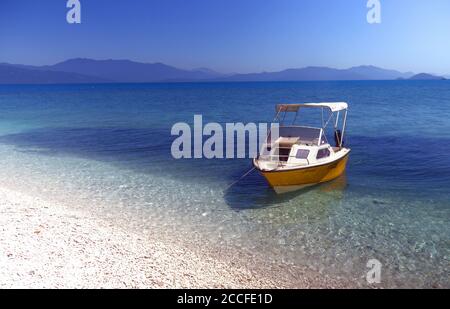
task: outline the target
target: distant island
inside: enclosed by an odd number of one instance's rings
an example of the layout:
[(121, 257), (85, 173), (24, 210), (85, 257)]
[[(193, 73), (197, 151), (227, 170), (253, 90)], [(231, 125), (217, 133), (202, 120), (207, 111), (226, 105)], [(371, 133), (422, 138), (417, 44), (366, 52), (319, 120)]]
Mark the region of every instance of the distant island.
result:
[(394, 80), (403, 79), (426, 80), (437, 80), (446, 78), (424, 73), (415, 75), (411, 72), (401, 72), (394, 70), (389, 70), (373, 66), (359, 66), (346, 69), (338, 69), (326, 67), (310, 67), (291, 69), (275, 72), (267, 72), (243, 74), (224, 74), (205, 68), (190, 70), (181, 69), (161, 63), (143, 63), (126, 60), (98, 60), (79, 58), (74, 58), (54, 65), (36, 66), (18, 64), (0, 63), (0, 84), (68, 84), (73, 83), (77, 84), (84, 83), (141, 83), (164, 82), (248, 82), (271, 81), (323, 81), (368, 80)]
[(413, 80), (446, 80), (446, 78), (441, 76), (437, 76), (425, 73), (422, 73), (415, 75), (408, 79)]

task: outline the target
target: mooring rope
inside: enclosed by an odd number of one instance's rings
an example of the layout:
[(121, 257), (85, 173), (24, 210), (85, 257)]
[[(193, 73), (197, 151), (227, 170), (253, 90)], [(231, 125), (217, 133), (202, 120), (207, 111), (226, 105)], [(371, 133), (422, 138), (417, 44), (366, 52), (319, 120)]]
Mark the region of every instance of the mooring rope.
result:
[(238, 179), (229, 185), (225, 190), (226, 191), (228, 190), (242, 180), (250, 174), (256, 169), (256, 167), (252, 167), (251, 169), (244, 174)]
[[(238, 179), (229, 185), (225, 190), (225, 192), (235, 185), (250, 174), (256, 169), (256, 167), (252, 167), (252, 168)], [(275, 117), (272, 122), (275, 122), (278, 118), (281, 112), (281, 109), (277, 109), (277, 111)], [(271, 127), (267, 135), (266, 140), (267, 140), (269, 136), (270, 136), (272, 131), (272, 127)], [(284, 116), (286, 116), (286, 111), (285, 114)]]

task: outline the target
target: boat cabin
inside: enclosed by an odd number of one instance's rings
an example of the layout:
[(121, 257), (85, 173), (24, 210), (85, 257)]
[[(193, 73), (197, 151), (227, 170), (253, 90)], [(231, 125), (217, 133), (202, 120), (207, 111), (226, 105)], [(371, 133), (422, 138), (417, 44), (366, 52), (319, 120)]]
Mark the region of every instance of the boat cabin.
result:
[[(270, 170), (305, 166), (318, 165), (336, 158), (343, 147), (343, 133), (345, 129), (345, 125), (347, 113), (347, 103), (308, 103), (306, 104), (282, 105), (277, 105), (277, 114), (276, 119), (280, 119), (280, 114), (290, 112), (296, 113), (294, 122), (286, 126), (281, 120), (280, 123), (278, 137), (274, 136), (275, 141), (272, 141), (272, 132), (269, 136), (257, 161), (258, 166), (263, 170)], [(322, 109), (322, 127), (312, 127), (297, 125), (295, 122), (298, 118), (297, 114), (303, 108), (317, 108)], [(329, 142), (326, 135), (326, 128), (333, 120), (334, 130), (334, 146)], [(344, 118), (342, 131), (338, 129), (340, 115), (340, 111), (344, 111)], [(327, 119), (325, 119), (324, 111), (326, 108), (332, 115), (327, 115)]]

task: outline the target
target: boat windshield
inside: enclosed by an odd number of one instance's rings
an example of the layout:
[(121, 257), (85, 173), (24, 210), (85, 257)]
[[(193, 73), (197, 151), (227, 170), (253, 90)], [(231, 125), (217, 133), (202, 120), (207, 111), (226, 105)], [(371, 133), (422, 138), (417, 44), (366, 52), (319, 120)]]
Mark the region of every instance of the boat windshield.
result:
[(307, 127), (297, 126), (289, 126), (285, 127), (279, 127), (279, 136), (282, 138), (299, 138), (298, 142), (302, 144), (312, 144), (316, 145), (319, 144), (319, 139), (322, 138), (321, 144), (325, 143), (324, 136), (322, 133), (322, 129), (318, 128)]

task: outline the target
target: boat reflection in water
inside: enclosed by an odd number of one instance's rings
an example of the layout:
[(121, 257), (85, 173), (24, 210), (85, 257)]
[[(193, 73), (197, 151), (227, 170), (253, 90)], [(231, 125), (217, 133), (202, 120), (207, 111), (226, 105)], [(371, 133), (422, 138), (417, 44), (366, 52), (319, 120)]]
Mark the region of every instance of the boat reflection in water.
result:
[[(237, 211), (248, 209), (265, 209), (270, 208), (272, 212), (280, 211), (280, 216), (287, 216), (290, 208), (293, 212), (302, 211), (307, 213), (309, 208), (314, 213), (327, 213), (328, 209), (333, 205), (341, 201), (344, 197), (345, 190), (348, 186), (346, 173), (331, 181), (313, 186), (306, 187), (302, 189), (282, 194), (277, 193), (265, 184), (263, 180), (255, 173), (249, 177), (238, 186), (236, 186), (227, 191), (224, 197), (229, 207)], [(274, 217), (278, 216), (274, 212)]]

